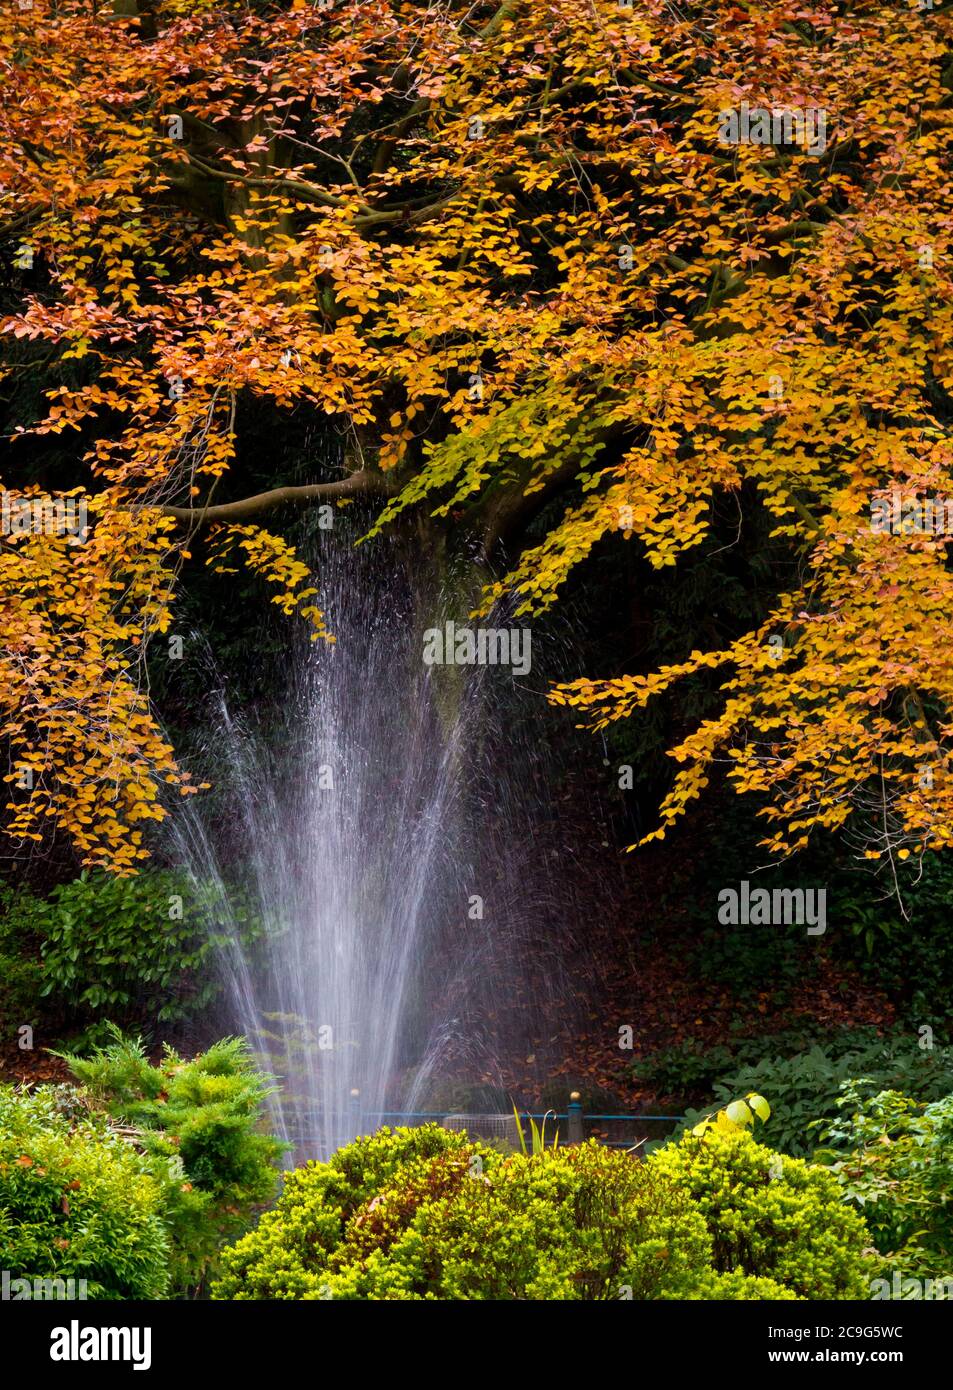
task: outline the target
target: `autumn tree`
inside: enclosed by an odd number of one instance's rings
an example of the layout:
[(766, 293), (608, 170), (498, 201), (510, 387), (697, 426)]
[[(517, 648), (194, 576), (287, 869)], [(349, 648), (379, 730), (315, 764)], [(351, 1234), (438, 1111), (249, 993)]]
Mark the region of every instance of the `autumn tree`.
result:
[[(793, 557), (764, 623), (720, 650), (694, 650), (656, 674), (574, 681), (551, 696), (601, 727), (706, 668), (721, 682), (722, 708), (672, 750), (678, 772), (661, 811), (660, 836), (721, 763), (737, 788), (763, 798), (767, 843), (780, 854), (803, 846), (815, 828), (860, 825), (865, 852), (888, 862), (952, 843), (948, 531), (875, 520), (951, 491), (950, 11), (939, 3), (551, 0), (319, 0), (276, 5), (256, 0), (14, 0), (0, 18), (2, 238), (12, 265), (14, 301), (3, 322), (8, 376), (41, 373), (46, 406), (18, 432), (39, 436), (78, 432), (86, 455), (75, 484), (90, 509), (86, 539), (10, 531), (0, 553), (3, 733), (11, 748), (9, 831), (34, 842), (61, 825), (87, 861), (129, 872), (144, 853), (141, 822), (162, 817), (161, 785), (183, 782), (149, 709), (142, 653), (170, 625), (183, 559), (198, 548), (215, 564), (238, 557), (273, 585), (275, 600), (324, 635), (319, 587), (281, 533), (290, 508), (378, 498), (373, 532), (412, 521), (433, 546), (464, 544), (485, 567), (481, 615), (505, 595), (518, 614), (543, 613), (597, 543), (633, 544), (659, 569), (710, 543), (714, 500), (765, 511)], [(328, 420), (341, 442), (326, 475), (249, 497), (235, 494), (236, 407), (249, 399)], [(27, 496), (13, 439), (1, 475), (10, 499)], [(527, 527), (557, 504), (558, 521), (528, 543)]]

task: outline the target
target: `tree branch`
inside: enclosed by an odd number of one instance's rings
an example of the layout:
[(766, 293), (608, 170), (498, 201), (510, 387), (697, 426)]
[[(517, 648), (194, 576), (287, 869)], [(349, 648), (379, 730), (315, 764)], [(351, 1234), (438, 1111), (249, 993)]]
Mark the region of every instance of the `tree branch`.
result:
[(360, 470), (334, 482), (297, 486), (282, 487), (232, 502), (196, 508), (167, 506), (159, 508), (162, 514), (196, 527), (214, 523), (235, 523), (254, 518), (284, 505), (300, 506), (327, 499), (354, 497), (360, 495), (390, 495), (393, 490), (384, 475), (368, 470)]
[(578, 460), (572, 459), (551, 473), (542, 486), (529, 493), (519, 488), (504, 489), (492, 498), (486, 508), (482, 528), (483, 552), (489, 557), (498, 544), (506, 546), (516, 543), (528, 525), (557, 492), (573, 480), (578, 472)]

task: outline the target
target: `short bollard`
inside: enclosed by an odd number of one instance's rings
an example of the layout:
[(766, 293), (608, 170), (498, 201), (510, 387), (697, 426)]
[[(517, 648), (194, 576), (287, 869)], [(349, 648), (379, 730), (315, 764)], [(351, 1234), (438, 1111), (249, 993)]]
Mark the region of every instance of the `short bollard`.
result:
[(584, 1141), (582, 1107), (580, 1093), (575, 1091), (571, 1093), (567, 1111), (567, 1127), (568, 1131), (567, 1140), (568, 1144), (580, 1144)]

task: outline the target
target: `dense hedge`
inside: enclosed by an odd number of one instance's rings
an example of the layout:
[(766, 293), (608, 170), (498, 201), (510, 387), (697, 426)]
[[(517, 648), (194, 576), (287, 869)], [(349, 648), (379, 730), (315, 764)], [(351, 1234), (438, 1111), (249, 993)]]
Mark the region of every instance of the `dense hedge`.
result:
[[(594, 1144), (527, 1154), (505, 1154), (434, 1125), (379, 1134), (351, 1143), (325, 1163), (311, 1163), (288, 1175), (279, 1201), (252, 1230), (219, 1253), (222, 1234), (246, 1223), (273, 1183), (276, 1142), (254, 1132), (262, 1085), (241, 1044), (231, 1040), (187, 1064), (171, 1053), (154, 1068), (134, 1043), (119, 1041), (83, 1067), (88, 1092), (49, 1086), (32, 1092), (0, 1087), (0, 1261), (12, 1278), (87, 1279), (90, 1298), (159, 1298), (185, 1292), (218, 1264), (213, 1296), (222, 1299), (466, 1300), (844, 1299), (868, 1297), (871, 1274), (868, 1231), (832, 1171), (772, 1152), (739, 1129), (690, 1134), (643, 1160)], [(136, 1125), (122, 1137), (113, 1128), (120, 1117)]]
[[(884, 1258), (878, 1276), (892, 1282), (894, 1277), (953, 1284), (953, 1094), (926, 1105), (892, 1090), (869, 1097), (856, 1085), (847, 1085), (840, 1098), (841, 1115), (823, 1130), (824, 1148), (817, 1152), (818, 1161), (828, 1164), (839, 1185), (843, 1198), (862, 1213), (876, 1248)], [(945, 1289), (941, 1293), (910, 1292), (903, 1297), (951, 1297)]]
[(0, 1085), (0, 1265), (14, 1279), (86, 1279), (89, 1299), (154, 1299), (164, 1297), (168, 1284), (169, 1242), (161, 1213), (160, 1184), (146, 1171), (141, 1156), (103, 1121), (84, 1112), (74, 1094), (47, 1087), (30, 1093)]
[(899, 1090), (921, 1102), (938, 1101), (953, 1091), (953, 1046), (920, 1047), (918, 1035), (900, 1031), (881, 1037), (872, 1028), (845, 1031), (832, 1045), (816, 1045), (785, 1055), (773, 1049), (771, 1038), (748, 1045), (751, 1060), (726, 1065), (719, 1073), (709, 1106), (687, 1111), (684, 1124), (691, 1129), (709, 1108), (726, 1104), (738, 1096), (753, 1092), (770, 1097), (771, 1113), (763, 1129), (764, 1140), (773, 1148), (798, 1157), (812, 1157), (818, 1141), (816, 1121), (834, 1120), (839, 1113), (841, 1085), (851, 1080), (862, 1094), (874, 1095), (883, 1090)]
[(128, 879), (103, 872), (83, 872), (77, 880), (55, 886), (45, 898), (24, 888), (14, 891), (0, 884), (0, 1022), (7, 1020), (7, 1033), (41, 1016), (72, 1033), (111, 1018), (148, 1027), (201, 1014), (222, 990), (216, 958), (237, 939), (250, 948), (264, 929), (240, 891), (230, 888), (227, 901), (213, 885), (195, 885), (186, 875), (151, 868)]
[(432, 1125), (359, 1139), (323, 1163), (311, 1163), (289, 1175), (281, 1199), (254, 1230), (224, 1252), (213, 1296), (222, 1299), (379, 1299), (558, 1300), (863, 1297), (866, 1289), (863, 1222), (843, 1204), (833, 1177), (798, 1160), (781, 1159), (743, 1133), (690, 1137), (645, 1161), (594, 1144), (541, 1153), (504, 1155)]
[(220, 1246), (247, 1229), (260, 1208), (274, 1198), (278, 1176), (277, 1163), (285, 1146), (260, 1128), (267, 1086), (242, 1039), (225, 1039), (187, 1062), (169, 1047), (153, 1066), (139, 1041), (125, 1038), (114, 1028), (110, 1044), (90, 1058), (66, 1057), (83, 1089), (64, 1085), (26, 1089), (0, 1088), (0, 1267), (16, 1278), (87, 1279), (89, 1298), (147, 1298), (196, 1296), (216, 1270)]
[(166, 1046), (156, 1066), (150, 1063), (140, 1040), (125, 1037), (113, 1027), (109, 1045), (96, 1050), (90, 1059), (65, 1055), (76, 1078), (86, 1087), (85, 1095), (113, 1121), (133, 1127), (136, 1147), (161, 1188), (161, 1213), (170, 1238), (170, 1292), (173, 1296), (195, 1293), (215, 1271), (219, 1246), (248, 1228), (257, 1209), (273, 1199), (277, 1185), (277, 1163), (285, 1146), (259, 1128), (268, 1086), (252, 1059), (244, 1039), (223, 1039), (188, 1061)]
[(713, 1264), (719, 1272), (743, 1271), (746, 1275), (773, 1279), (806, 1299), (866, 1299), (871, 1270), (860, 1252), (869, 1241), (863, 1220), (844, 1202), (837, 1181), (823, 1168), (783, 1155), (755, 1142), (746, 1131), (710, 1133), (701, 1141), (690, 1134), (651, 1155), (649, 1162), (692, 1198), (704, 1216), (713, 1242)]

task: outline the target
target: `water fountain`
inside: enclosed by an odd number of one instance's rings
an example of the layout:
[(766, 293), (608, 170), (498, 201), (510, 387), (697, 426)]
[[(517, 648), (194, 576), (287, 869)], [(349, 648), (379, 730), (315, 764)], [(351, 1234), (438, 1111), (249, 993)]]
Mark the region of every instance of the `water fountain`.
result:
[[(541, 879), (531, 866), (534, 809), (546, 794), (544, 760), (537, 750), (521, 760), (512, 719), (513, 673), (496, 670), (447, 671), (422, 661), (422, 612), (437, 612), (400, 587), (396, 567), (385, 585), (370, 560), (334, 540), (314, 561), (333, 645), (301, 643), (292, 666), (280, 727), (256, 728), (217, 691), (213, 738), (229, 769), (224, 826), (210, 825), (201, 800), (178, 820), (178, 858), (187, 864), (236, 942), (224, 962), (235, 1019), (280, 1082), (271, 1121), (295, 1146), (295, 1159), (324, 1156), (355, 1135), (377, 1127), (383, 1112), (416, 1107), (437, 1061), (450, 1051), (463, 1052), (478, 1075), (492, 1072), (497, 1039), (475, 1029), (466, 1015), (476, 984), (489, 978), (491, 956), (514, 990), (549, 990), (569, 996), (555, 949), (544, 978), (528, 985), (520, 951), (525, 928), (566, 913), (545, 863)], [(239, 907), (246, 896), (265, 933), (251, 949), (240, 948)]]

